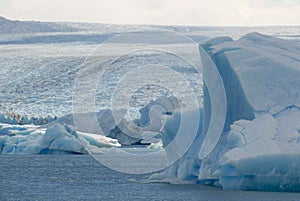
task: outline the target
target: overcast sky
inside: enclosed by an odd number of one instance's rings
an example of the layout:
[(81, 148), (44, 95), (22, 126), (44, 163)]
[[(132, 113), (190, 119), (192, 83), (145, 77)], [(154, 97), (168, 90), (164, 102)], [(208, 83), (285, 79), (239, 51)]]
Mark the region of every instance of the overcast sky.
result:
[(51, 21), (69, 21), (92, 22), (122, 24), (165, 24), (176, 25), (245, 25), (249, 26), (254, 25), (300, 25), (300, 0), (0, 0), (0, 15), (12, 19), (28, 20)]

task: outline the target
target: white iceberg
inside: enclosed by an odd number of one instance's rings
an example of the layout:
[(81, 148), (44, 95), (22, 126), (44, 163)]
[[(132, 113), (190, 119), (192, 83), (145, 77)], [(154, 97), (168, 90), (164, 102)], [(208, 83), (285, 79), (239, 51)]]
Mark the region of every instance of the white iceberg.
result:
[[(122, 145), (129, 145), (139, 143), (143, 143), (147, 144), (159, 141), (158, 134), (163, 126), (161, 114), (165, 111), (170, 114), (177, 106), (174, 98), (161, 97), (155, 101), (152, 101), (141, 110), (141, 119), (137, 119), (132, 121), (128, 121), (124, 119), (117, 121), (113, 115), (123, 115), (125, 110), (112, 111), (108, 109), (103, 109), (96, 113), (89, 113), (75, 114), (80, 118), (83, 130), (79, 130), (75, 131), (73, 117), (72, 113), (57, 119), (51, 119), (51, 123), (46, 124), (40, 122), (49, 121), (43, 118), (21, 118), (31, 123), (44, 124), (40, 126), (36, 126), (33, 124), (19, 125), (21, 117), (14, 115), (0, 115), (0, 120), (7, 123), (0, 123), (0, 154), (78, 154), (101, 153), (101, 148), (118, 147)], [(89, 121), (95, 114), (103, 133), (93, 133), (98, 125), (89, 124)], [(155, 110), (157, 105), (165, 108), (163, 111)], [(154, 145), (152, 146), (159, 149), (160, 144)]]
[(199, 175), (205, 175), (205, 177), (217, 178), (224, 189), (270, 190), (283, 191), (299, 191), (299, 178), (296, 167), (300, 164), (296, 156), (300, 157), (299, 141), (300, 99), (300, 62), (299, 58), (300, 52), (300, 44), (255, 33), (251, 33), (237, 41), (220, 43), (209, 47), (208, 51), (218, 68), (226, 90), (227, 100), (227, 114), (223, 140), (219, 142), (219, 150), (215, 150), (215, 158), (211, 158), (207, 161), (217, 161), (219, 167), (207, 167), (207, 170), (201, 171)]
[(102, 135), (89, 133), (78, 132), (78, 135), (82, 137), (87, 141), (89, 142), (89, 144), (94, 146), (102, 148), (103, 147), (108, 147), (106, 148), (113, 147), (121, 147), (121, 145), (118, 141), (118, 140), (107, 137)]
[[(203, 159), (198, 158), (201, 147), (210, 119), (211, 100), (209, 98), (209, 91), (204, 87), (204, 117), (202, 122), (203, 130), (199, 129), (194, 142), (183, 157), (163, 172), (152, 175), (151, 180), (163, 180), (175, 183), (182, 182), (211, 184), (220, 185), (223, 189), (240, 190), (300, 191), (300, 178), (299, 174), (300, 158), (300, 66), (300, 44), (290, 41), (279, 39), (256, 33), (250, 33), (235, 42), (226, 37), (211, 40), (202, 46), (210, 56), (217, 68), (225, 88), (227, 103), (226, 119), (220, 139), (208, 139), (212, 141), (217, 140), (217, 144), (209, 155)], [(175, 136), (178, 129), (178, 121), (180, 113), (175, 114), (167, 121), (163, 136)], [(164, 147), (168, 144), (170, 139), (163, 138)]]
[[(130, 120), (125, 119), (126, 109), (120, 109), (112, 111), (111, 109), (102, 109), (97, 112), (93, 113), (85, 113), (69, 114), (52, 121), (48, 124), (41, 126), (46, 128), (57, 123), (63, 125), (68, 125), (75, 126), (74, 121), (74, 116), (76, 116), (76, 127), (79, 133), (92, 133), (97, 134), (101, 136), (106, 136), (118, 140), (118, 143), (124, 145), (143, 144), (147, 144), (157, 140), (152, 138), (156, 138), (160, 131), (164, 126), (164, 119), (166, 118), (161, 115), (171, 115), (175, 109), (180, 107), (177, 99), (173, 96), (159, 96), (156, 100), (152, 100), (146, 105), (140, 109), (140, 116), (138, 119)], [(96, 115), (97, 123), (91, 121)], [(98, 133), (99, 131), (98, 125), (100, 126), (102, 133)]]
[(159, 142), (153, 142), (148, 146), (146, 147), (149, 149), (159, 150), (163, 148), (163, 145), (162, 140), (157, 141)]
[(57, 123), (48, 127), (47, 129), (32, 125), (18, 125), (0, 124), (0, 153), (3, 154), (78, 154), (101, 153), (101, 148), (116, 147), (121, 147), (117, 140), (105, 136), (89, 133), (76, 132), (72, 126), (62, 125)]

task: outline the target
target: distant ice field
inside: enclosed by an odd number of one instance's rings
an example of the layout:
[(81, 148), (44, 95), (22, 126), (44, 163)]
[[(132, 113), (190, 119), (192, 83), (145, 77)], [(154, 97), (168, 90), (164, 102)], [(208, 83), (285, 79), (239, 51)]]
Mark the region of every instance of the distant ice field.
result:
[[(101, 48), (100, 44), (119, 33), (124, 33), (130, 30), (148, 28), (147, 26), (124, 26), (85, 24), (79, 24), (75, 26), (82, 28), (81, 31), (70, 32), (40, 33), (17, 33), (19, 34), (4, 33), (0, 34), (0, 63), (1, 67), (0, 76), (0, 113), (4, 114), (9, 113), (39, 117), (52, 116), (57, 116), (59, 117), (72, 112), (72, 96), (75, 80), (82, 65), (89, 56), (100, 58), (106, 55), (97, 55), (97, 48)], [(138, 62), (143, 60), (152, 64), (157, 64), (169, 67), (184, 78), (191, 86), (201, 103), (202, 97), (202, 81), (201, 77), (194, 69), (187, 65), (182, 61), (171, 58), (168, 61), (168, 55), (159, 54), (154, 51), (149, 51), (141, 55), (128, 55), (115, 62), (106, 72), (104, 78), (97, 83), (97, 89), (95, 99), (97, 109), (111, 107), (111, 98), (113, 94), (113, 90), (123, 76), (143, 64)], [(245, 34), (254, 31), (300, 42), (300, 27), (171, 27), (158, 27), (153, 28), (161, 28), (175, 31), (188, 37), (200, 44), (205, 43), (208, 39), (220, 36), (229, 36), (236, 39)], [(130, 118), (135, 118), (138, 114), (138, 109), (144, 106), (151, 100), (163, 95), (172, 95), (172, 92), (160, 85), (146, 85), (139, 88), (133, 93), (129, 104)], [(140, 44), (135, 44), (130, 41), (126, 44), (122, 40), (122, 44), (116, 43), (110, 47), (114, 49), (129, 45), (139, 47)], [(137, 81), (147, 79), (148, 74), (142, 74), (136, 77)], [(187, 92), (183, 87), (177, 86), (178, 92), (183, 94)], [(165, 44), (163, 40), (158, 46), (172, 46), (172, 44)], [(172, 80), (173, 78), (166, 75), (166, 79)], [(145, 43), (142, 47), (146, 47)], [(108, 55), (112, 52), (108, 51)]]

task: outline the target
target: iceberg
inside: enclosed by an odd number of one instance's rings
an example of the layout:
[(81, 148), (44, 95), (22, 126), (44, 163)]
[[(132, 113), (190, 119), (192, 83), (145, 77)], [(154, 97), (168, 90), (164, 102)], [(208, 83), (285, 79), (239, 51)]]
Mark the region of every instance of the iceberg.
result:
[(40, 153), (44, 154), (59, 153), (75, 153), (87, 154), (87, 151), (85, 147), (80, 143), (79, 136), (76, 132), (69, 127), (67, 126), (62, 126), (58, 124), (55, 124), (47, 129), (44, 136), (42, 138), (39, 142), (40, 147), (41, 151)]
[[(55, 124), (66, 125), (70, 125), (75, 127), (74, 120), (74, 116), (81, 120), (77, 122), (77, 131), (83, 133), (89, 133), (96, 134), (100, 136), (105, 136), (111, 138), (117, 139), (119, 144), (125, 145), (138, 144), (142, 139), (133, 137), (135, 133), (130, 134), (129, 132), (123, 132), (126, 127), (130, 123), (124, 119), (116, 120), (113, 115), (116, 114), (119, 115), (123, 115), (126, 110), (122, 109), (114, 111), (114, 114), (113, 114), (112, 110), (108, 109), (102, 109), (97, 112), (92, 113), (84, 113), (68, 114), (56, 119), (48, 124), (41, 126), (46, 128), (50, 126)], [(96, 115), (97, 123), (91, 122), (91, 119)], [(102, 133), (99, 133), (98, 125), (101, 127)]]
[[(83, 121), (79, 122), (84, 125), (84, 130), (76, 130), (74, 127), (73, 114), (69, 114), (59, 118), (37, 118), (19, 117), (16, 115), (0, 115), (0, 143), (0, 154), (85, 154), (102, 153), (102, 148), (119, 147), (122, 145), (143, 144), (147, 144), (154, 143), (150, 148), (160, 149), (161, 143), (156, 144), (160, 139), (159, 134), (160, 130), (163, 126), (163, 118), (161, 117), (162, 111), (171, 114), (174, 108), (178, 107), (175, 97), (161, 97), (153, 101), (140, 110), (141, 118), (130, 121), (122, 118), (118, 123), (114, 118), (113, 113), (110, 109), (103, 109), (96, 113), (86, 113), (76, 114)], [(95, 125), (90, 124), (89, 119), (95, 115), (104, 133), (94, 133)], [(117, 110), (114, 114), (124, 114), (124, 110)], [(157, 104), (164, 110), (157, 109)], [(26, 122), (31, 124), (20, 125)]]
[[(175, 108), (179, 108), (176, 98), (172, 97), (160, 97), (156, 100), (152, 101), (140, 110), (141, 118), (130, 121), (122, 118), (118, 123), (115, 119), (113, 113), (110, 109), (103, 109), (96, 113), (86, 113), (76, 114), (82, 121), (79, 123), (84, 124), (84, 130), (76, 130), (74, 127), (73, 114), (69, 114), (59, 118), (34, 118), (22, 117), (22, 121), (15, 115), (0, 115), (0, 119), (2, 123), (0, 123), (0, 154), (85, 154), (102, 153), (101, 148), (121, 147), (121, 145), (144, 144), (154, 143), (149, 148), (159, 149), (161, 146), (159, 133), (163, 125), (163, 120), (162, 113), (171, 114)], [(89, 119), (95, 115), (104, 133), (93, 133), (95, 125), (90, 124)], [(124, 114), (124, 110), (117, 110), (114, 114)], [(35, 124), (31, 124), (19, 125), (24, 123), (24, 119), (28, 122)]]
[(218, 177), (220, 183), (224, 189), (292, 191), (299, 191), (299, 177), (296, 168), (298, 164), (297, 156), (300, 156), (300, 151), (297, 139), (299, 135), (300, 103), (300, 62), (299, 57), (300, 45), (293, 42), (275, 38), (257, 33), (252, 33), (246, 35), (237, 41), (226, 42), (211, 46), (207, 50), (217, 67), (224, 83), (228, 103), (226, 120), (223, 132), (224, 140), (219, 143), (219, 150), (215, 150), (217, 157), (209, 160), (218, 161), (218, 167), (210, 167), (199, 174), (208, 177)]
[[(180, 106), (176, 97), (172, 96), (161, 96), (156, 99), (151, 101), (146, 105), (139, 110), (141, 116), (132, 120), (128, 120), (124, 117), (126, 113), (126, 109), (110, 110), (112, 109), (101, 109), (97, 112), (93, 113), (83, 113), (69, 114), (54, 120), (47, 124), (41, 126), (46, 128), (50, 126), (55, 124), (68, 125), (75, 126), (74, 121), (74, 114), (79, 121), (76, 123), (80, 125), (77, 127), (78, 131), (84, 133), (92, 133), (97, 134), (101, 136), (106, 136), (118, 140), (118, 144), (119, 143), (123, 145), (146, 144), (150, 143), (153, 141), (157, 141), (155, 138), (159, 135), (160, 131), (164, 126), (164, 122), (165, 116), (171, 115), (175, 109), (179, 108)], [(96, 115), (97, 124), (91, 123), (91, 119)], [(98, 126), (100, 126), (103, 133), (98, 133), (99, 131)]]
[(80, 154), (101, 153), (101, 148), (118, 147), (122, 146), (116, 140), (108, 137), (90, 133), (84, 133), (75, 131), (73, 127), (69, 125), (62, 125), (57, 123), (52, 125), (47, 128), (42, 128), (38, 126), (30, 125), (18, 125), (0, 124), (0, 153), (3, 154)]
[[(300, 61), (300, 44), (294, 42), (256, 33), (250, 33), (235, 41), (227, 37), (213, 39), (201, 45), (200, 49), (204, 49), (215, 65), (223, 83), (226, 95), (227, 104), (226, 115), (224, 125), (219, 138), (214, 138), (215, 135), (208, 136), (207, 145), (203, 140), (207, 133), (207, 125), (212, 123), (210, 116), (212, 100), (210, 92), (204, 82), (204, 101), (203, 116), (196, 136), (192, 144), (184, 155), (172, 165), (162, 172), (154, 174), (149, 179), (167, 181), (173, 183), (200, 183), (217, 185), (227, 190), (259, 190), (282, 191), (300, 191), (299, 161), (300, 155)], [(163, 134), (163, 145), (166, 146), (178, 131), (178, 120), (181, 115), (187, 115), (177, 112), (167, 119)], [(211, 145), (212, 150), (205, 158), (201, 157), (200, 151), (202, 147)], [(210, 65), (207, 60), (203, 60), (203, 65)], [(212, 145), (214, 140), (217, 146)], [(175, 153), (167, 153), (171, 156)]]

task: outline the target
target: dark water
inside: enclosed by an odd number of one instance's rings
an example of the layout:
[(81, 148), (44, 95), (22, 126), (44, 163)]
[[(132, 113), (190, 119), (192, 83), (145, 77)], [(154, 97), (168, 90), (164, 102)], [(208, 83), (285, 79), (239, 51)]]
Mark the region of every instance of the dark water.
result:
[(228, 200), (232, 201), (239, 200), (243, 201), (252, 200), (258, 201), (275, 200), (300, 200), (300, 194), (292, 193), (251, 192), (227, 191), (223, 191), (219, 188), (200, 185), (174, 185), (158, 183), (140, 183), (130, 181), (132, 180), (145, 180), (148, 175), (132, 175), (116, 172), (101, 165), (90, 156), (72, 155), (39, 155), (35, 156), (25, 155), (2, 155), (0, 158), (0, 201), (13, 200), (129, 200), (180, 200), (215, 201)]

